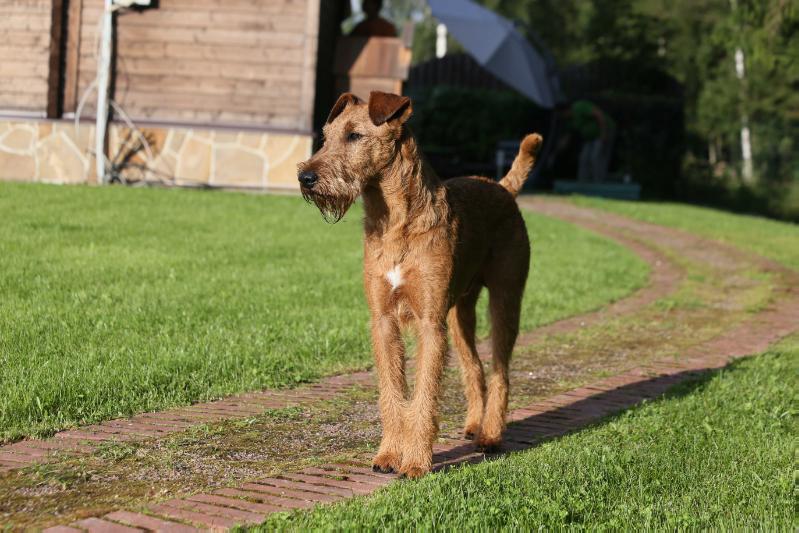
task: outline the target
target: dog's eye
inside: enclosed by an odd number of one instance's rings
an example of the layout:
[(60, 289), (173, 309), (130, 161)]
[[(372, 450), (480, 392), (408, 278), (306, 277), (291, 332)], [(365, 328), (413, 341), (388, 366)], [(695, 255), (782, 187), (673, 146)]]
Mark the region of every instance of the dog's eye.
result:
[(362, 138), (362, 134), (353, 131), (348, 134), (347, 139), (349, 142), (353, 142), (357, 141)]

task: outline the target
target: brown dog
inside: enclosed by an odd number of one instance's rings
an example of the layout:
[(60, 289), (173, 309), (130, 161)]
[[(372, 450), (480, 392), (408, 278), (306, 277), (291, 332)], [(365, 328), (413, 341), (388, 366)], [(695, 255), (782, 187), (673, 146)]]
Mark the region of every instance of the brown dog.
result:
[[(441, 380), (447, 352), (447, 325), (459, 355), (468, 407), (464, 433), (475, 437), (478, 448), (495, 448), (500, 444), (508, 401), (509, 360), (518, 333), (520, 306), (528, 272), (530, 252), (526, 227), (514, 199), (532, 167), (541, 138), (538, 134), (527, 135), (509, 173), (498, 183), (485, 178), (473, 177), (441, 181), (422, 156), (414, 138), (405, 124), (412, 112), (410, 98), (373, 91), (367, 104), (351, 93), (343, 94), (334, 105), (324, 127), (324, 146), (298, 169), (303, 197), (315, 203), (328, 221), (338, 221), (359, 195), (363, 197), (365, 213), (364, 283), (371, 314), (372, 339), (379, 383), (383, 438), (373, 462), (375, 470), (396, 472), (415, 479), (430, 470), (432, 459), (432, 446), (437, 434), (437, 410)], [(492, 331), (493, 373), (487, 388), (475, 344), (475, 304), (482, 286), (488, 288)], [(400, 328), (412, 324), (417, 337), (416, 378), (414, 395), (408, 396), (405, 372), (405, 350)]]

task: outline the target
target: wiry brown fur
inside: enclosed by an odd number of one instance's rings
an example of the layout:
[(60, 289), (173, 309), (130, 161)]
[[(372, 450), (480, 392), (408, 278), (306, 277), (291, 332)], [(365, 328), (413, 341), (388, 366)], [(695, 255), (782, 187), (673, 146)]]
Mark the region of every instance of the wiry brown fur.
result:
[[(514, 199), (532, 166), (541, 138), (537, 133), (526, 137), (510, 172), (499, 184), (485, 178), (457, 178), (442, 183), (426, 162), (405, 123), (412, 111), (408, 98), (374, 92), (367, 105), (351, 94), (341, 95), (324, 128), (325, 144), (314, 156), (300, 165), (300, 175), (314, 173), (318, 181), (310, 188), (303, 185), (303, 195), (317, 205), (328, 220), (338, 220), (360, 194), (365, 200), (364, 281), (371, 317), (372, 339), (379, 383), (383, 437), (373, 465), (381, 471), (396, 471), (409, 477), (419, 477), (431, 468), (432, 446), (437, 434), (437, 409), (449, 331), (459, 355), (468, 407), (464, 431), (475, 438), (479, 448), (494, 448), (500, 444), (508, 401), (508, 363), (518, 332), (520, 305), (529, 267), (529, 243), (525, 225)], [(493, 372), (487, 387), (475, 346), (475, 303), (483, 286), (488, 288), (492, 330)], [(407, 390), (404, 346), (400, 328), (411, 324), (417, 336), (416, 381), (412, 396)]]

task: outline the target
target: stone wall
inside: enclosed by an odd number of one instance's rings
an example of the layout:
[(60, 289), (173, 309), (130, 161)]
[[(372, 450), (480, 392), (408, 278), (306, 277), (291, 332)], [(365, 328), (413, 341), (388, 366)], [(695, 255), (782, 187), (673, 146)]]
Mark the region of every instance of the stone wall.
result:
[[(168, 181), (179, 185), (206, 185), (226, 187), (297, 189), (296, 165), (311, 154), (312, 137), (302, 134), (193, 128), (192, 127), (141, 127), (151, 147), (151, 158), (141, 149), (135, 151), (120, 168), (121, 177), (130, 180)], [(0, 120), (0, 180), (29, 181), (60, 183), (96, 183), (94, 156), (94, 124), (83, 123), (77, 129), (72, 121)], [(112, 163), (121, 163), (128, 152), (137, 145), (137, 138), (124, 126), (115, 124), (110, 127), (108, 153)]]

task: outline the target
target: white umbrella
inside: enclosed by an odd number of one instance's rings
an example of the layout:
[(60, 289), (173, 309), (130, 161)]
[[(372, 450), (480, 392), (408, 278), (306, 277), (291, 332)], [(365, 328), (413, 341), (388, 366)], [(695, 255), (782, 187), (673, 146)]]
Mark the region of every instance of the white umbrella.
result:
[(479, 63), (488, 71), (541, 106), (547, 108), (554, 108), (556, 101), (556, 78), (549, 68), (545, 59), (516, 29), (513, 22), (469, 0), (428, 0), (433, 14), (475, 59)]

